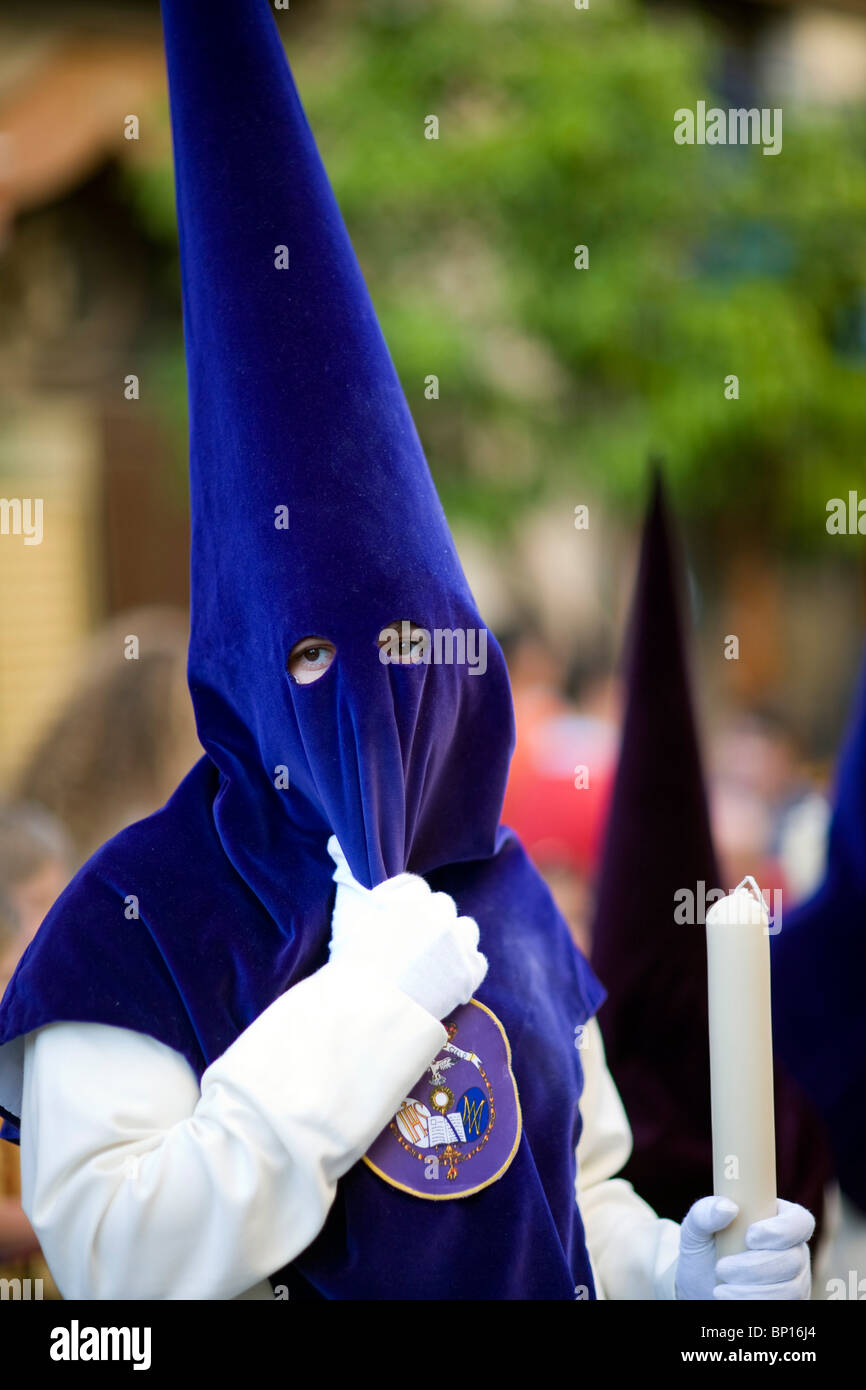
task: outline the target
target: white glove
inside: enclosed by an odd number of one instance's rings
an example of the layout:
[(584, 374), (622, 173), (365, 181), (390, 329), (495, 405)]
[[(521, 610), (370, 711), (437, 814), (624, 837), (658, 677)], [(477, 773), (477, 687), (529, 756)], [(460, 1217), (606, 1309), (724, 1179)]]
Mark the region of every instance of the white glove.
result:
[(728, 1198), (707, 1196), (694, 1203), (682, 1223), (676, 1278), (676, 1299), (688, 1300), (808, 1300), (811, 1292), (810, 1258), (807, 1243), (814, 1230), (815, 1219), (804, 1207), (779, 1199), (777, 1215), (750, 1224), (746, 1232), (747, 1251), (716, 1260), (714, 1234), (728, 1225), (738, 1212), (736, 1204)]
[(337, 885), (330, 946), (330, 958), (341, 966), (389, 980), (440, 1021), (460, 1004), (467, 1003), (486, 975), (489, 962), (478, 950), (479, 928), (472, 918), (458, 916), (454, 899), (442, 892), (434, 893), (422, 877), (404, 872), (369, 890), (355, 880), (335, 836), (328, 841), (328, 851), (337, 866), (333, 877)]

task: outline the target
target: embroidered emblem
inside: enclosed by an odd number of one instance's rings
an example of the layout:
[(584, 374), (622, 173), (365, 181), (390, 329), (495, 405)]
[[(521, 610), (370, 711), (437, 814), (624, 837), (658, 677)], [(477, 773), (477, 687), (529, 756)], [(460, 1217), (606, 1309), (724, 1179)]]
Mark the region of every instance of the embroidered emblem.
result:
[(468, 1196), (497, 1181), (510, 1165), (519, 1144), (522, 1121), (516, 1082), (511, 1069), (510, 1045), (500, 1020), (485, 1006), (474, 1000), (454, 1011), (445, 1022), (449, 1038), (363, 1158), (365, 1163), (387, 1183), (425, 1199), (438, 1200)]

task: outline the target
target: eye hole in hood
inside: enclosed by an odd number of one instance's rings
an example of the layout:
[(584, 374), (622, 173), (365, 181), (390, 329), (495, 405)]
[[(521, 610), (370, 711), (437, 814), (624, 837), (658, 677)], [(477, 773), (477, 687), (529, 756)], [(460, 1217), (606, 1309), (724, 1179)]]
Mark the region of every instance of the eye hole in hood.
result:
[(336, 656), (336, 647), (328, 639), (312, 636), (303, 639), (292, 648), (287, 661), (287, 669), (294, 682), (302, 685), (311, 683), (324, 674)]
[(380, 631), (377, 641), (380, 663), (387, 665), (414, 665), (424, 661), (425, 654), (429, 645), (429, 634), (422, 626), (407, 619), (393, 621)]

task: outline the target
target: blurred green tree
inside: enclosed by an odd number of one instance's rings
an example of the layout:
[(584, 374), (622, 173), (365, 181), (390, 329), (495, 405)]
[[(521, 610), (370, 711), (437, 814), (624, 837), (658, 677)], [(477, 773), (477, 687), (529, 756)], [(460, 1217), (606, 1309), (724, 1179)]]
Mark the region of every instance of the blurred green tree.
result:
[[(298, 83), (445, 502), (450, 513), (505, 531), (544, 494), (595, 495), (630, 513), (645, 496), (647, 456), (663, 454), (678, 506), (715, 537), (809, 546), (826, 543), (825, 502), (859, 484), (866, 431), (866, 122), (863, 110), (784, 109), (783, 151), (774, 158), (750, 147), (679, 146), (673, 140), (675, 110), (698, 102), (729, 106), (712, 88), (722, 60), (722, 39), (699, 14), (661, 18), (626, 0), (578, 11), (564, 0), (372, 2), (285, 33)], [(132, 190), (152, 233), (175, 235), (170, 166), (163, 161), (129, 170)], [(725, 399), (725, 378), (738, 376), (739, 399)], [(439, 399), (426, 399), (425, 379), (439, 377)], [(573, 265), (578, 245), (588, 246), (588, 269)], [(425, 139), (425, 120), (438, 117), (438, 139)], [(163, 379), (180, 381), (172, 362)]]

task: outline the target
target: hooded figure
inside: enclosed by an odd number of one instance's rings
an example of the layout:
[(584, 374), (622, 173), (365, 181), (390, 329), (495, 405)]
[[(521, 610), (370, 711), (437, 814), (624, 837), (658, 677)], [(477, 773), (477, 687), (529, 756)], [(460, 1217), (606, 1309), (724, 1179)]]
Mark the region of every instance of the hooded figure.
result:
[[(357, 1163), (342, 1181), (327, 1227), (286, 1275), (295, 1296), (392, 1298), (446, 1289), (452, 1298), (573, 1297), (576, 1285), (593, 1290), (573, 1181), (582, 1075), (574, 1034), (591, 1017), (604, 994), (518, 841), (498, 824), (513, 738), (510, 690), (502, 653), (479, 616), (461, 568), (405, 399), (289, 71), (268, 4), (217, 0), (204, 15), (183, 0), (163, 4), (174, 144), (189, 393), (192, 533), (189, 680), (204, 756), (160, 812), (118, 834), (89, 860), (57, 902), (16, 970), (0, 1010), (0, 1109), (18, 1122), (24, 1034), (60, 1020), (106, 1024), (147, 1034), (184, 1056), (198, 1078), (274, 1000), (327, 962), (334, 894), (328, 839), (334, 833), (356, 882), (368, 889), (408, 870), (450, 896), (481, 926), (489, 970), (478, 1000), (495, 1014), (511, 1043), (523, 1133), (507, 1172), (469, 1201), (424, 1202)], [(382, 633), (406, 620), (415, 661), (403, 665)]]
[(825, 1120), (841, 1189), (866, 1214), (866, 1115), (866, 1012), (863, 1001), (863, 979), (866, 957), (866, 666), (864, 662), (849, 731), (837, 768), (835, 799), (824, 878), (815, 895), (784, 917), (782, 931), (771, 940), (775, 1047)]
[[(705, 911), (721, 894), (691, 694), (681, 612), (682, 572), (661, 475), (656, 474), (646, 515), (628, 644), (624, 730), (598, 889), (591, 958), (609, 993), (599, 1013), (610, 1069), (625, 1104), (635, 1147), (623, 1173), (662, 1216), (677, 1217), (713, 1185)], [(777, 1063), (775, 1074), (776, 1150), (779, 1189), (820, 1215), (831, 1168), (822, 1125), (805, 1098)]]
[[(165, 0), (191, 416), (192, 600), (189, 678), (204, 755), (162, 810), (112, 839), (84, 866), (49, 914), (14, 975), (0, 1010), (0, 1106), (21, 1127), (25, 1206), (45, 1249), (46, 1235), (70, 1276), (59, 1286), (87, 1296), (218, 1297), (511, 1299), (594, 1299), (597, 1255), (601, 1288), (618, 1297), (711, 1297), (718, 1276), (731, 1296), (808, 1297), (810, 1215), (796, 1207), (765, 1223), (761, 1248), (715, 1267), (712, 1236), (736, 1210), (705, 1197), (679, 1230), (613, 1176), (628, 1154), (629, 1131), (593, 1018), (604, 992), (515, 836), (498, 824), (514, 730), (503, 656), (478, 615), (265, 1), (214, 0), (202, 21), (188, 0)], [(775, 1249), (796, 1249), (778, 1285)], [(592, 1265), (581, 1211), (597, 1231)]]
[(627, 645), (623, 734), (601, 866), (593, 930), (592, 964), (608, 985), (608, 997), (600, 1013), (609, 1064), (629, 1114), (635, 1146), (626, 1171), (639, 1190), (664, 1214), (677, 1216), (712, 1185), (706, 942), (702, 920), (678, 921), (678, 890), (690, 890), (693, 904), (721, 885), (712, 840), (680, 613), (681, 576), (660, 474), (655, 476), (645, 521)]

